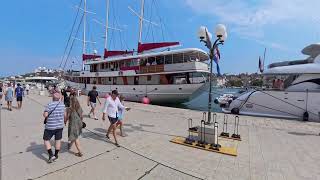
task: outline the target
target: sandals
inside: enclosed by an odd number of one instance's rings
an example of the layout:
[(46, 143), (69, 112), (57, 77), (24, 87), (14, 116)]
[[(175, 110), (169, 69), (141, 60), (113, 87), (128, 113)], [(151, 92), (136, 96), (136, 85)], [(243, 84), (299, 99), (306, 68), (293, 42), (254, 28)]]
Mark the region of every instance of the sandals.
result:
[(76, 153), (75, 152), (75, 156), (82, 157), (84, 155), (80, 152)]

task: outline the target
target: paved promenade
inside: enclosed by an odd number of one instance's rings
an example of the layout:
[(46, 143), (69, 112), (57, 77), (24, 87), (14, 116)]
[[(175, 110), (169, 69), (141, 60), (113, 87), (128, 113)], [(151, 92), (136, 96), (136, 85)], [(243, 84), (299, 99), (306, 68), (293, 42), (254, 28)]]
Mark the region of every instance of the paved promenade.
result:
[[(88, 118), (84, 119), (88, 127), (83, 131), (83, 137), (80, 139), (84, 156), (79, 158), (67, 150), (67, 129), (65, 127), (61, 153), (58, 161), (47, 165), (47, 154), (44, 148), (42, 139), (43, 131), (43, 120), (42, 113), (45, 105), (50, 101), (49, 97), (32, 94), (25, 98), (22, 111), (14, 108), (12, 112), (6, 110), (4, 105), (1, 111), (1, 180), (25, 180), (29, 179), (58, 180), (78, 180), (82, 179), (97, 180), (106, 180), (110, 179), (125, 180), (145, 179), (150, 180), (159, 179), (163, 180), (170, 179), (184, 179), (250, 180), (320, 180), (320, 136), (316, 135), (320, 132), (320, 123), (240, 116), (240, 133), (243, 140), (238, 144), (238, 156), (234, 157), (179, 145), (168, 142), (175, 136), (187, 136), (187, 119), (192, 118), (199, 122), (202, 116), (202, 112), (189, 110), (155, 106), (127, 102), (126, 106), (133, 108), (125, 114), (125, 121), (124, 131), (127, 137), (119, 137), (120, 148), (105, 139), (105, 129), (108, 124), (101, 121), (101, 112), (99, 112), (99, 122)], [(81, 104), (85, 112), (89, 111), (84, 96), (80, 97)], [(218, 114), (218, 120), (221, 126), (223, 114)], [(229, 121), (234, 119), (229, 114)], [(233, 130), (232, 125), (228, 129)], [(99, 111), (102, 106), (98, 106)]]

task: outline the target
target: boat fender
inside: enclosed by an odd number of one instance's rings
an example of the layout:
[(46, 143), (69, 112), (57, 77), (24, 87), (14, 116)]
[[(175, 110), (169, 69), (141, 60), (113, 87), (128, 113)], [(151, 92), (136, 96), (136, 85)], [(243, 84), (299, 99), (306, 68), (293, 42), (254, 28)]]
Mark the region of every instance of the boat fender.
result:
[(214, 103), (216, 104), (220, 104), (219, 103), (218, 99), (214, 99)]
[(305, 113), (304, 111), (303, 117), (303, 121), (308, 121), (309, 117), (309, 113), (306, 111)]
[(231, 111), (232, 114), (237, 114), (238, 116), (239, 112), (239, 108), (233, 108)]

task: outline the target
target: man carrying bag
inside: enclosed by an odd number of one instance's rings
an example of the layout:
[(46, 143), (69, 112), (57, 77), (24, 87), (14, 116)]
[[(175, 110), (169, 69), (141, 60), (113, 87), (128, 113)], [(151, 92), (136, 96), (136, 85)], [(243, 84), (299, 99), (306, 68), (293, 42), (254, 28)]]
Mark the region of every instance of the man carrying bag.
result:
[[(45, 123), (45, 128), (43, 136), (44, 143), (47, 151), (49, 155), (48, 162), (48, 163), (52, 163), (54, 161), (58, 159), (58, 154), (60, 150), (61, 146), (62, 133), (63, 131), (64, 126), (64, 122), (67, 116), (65, 110), (65, 105), (59, 101), (61, 97), (59, 93), (54, 93), (53, 96), (53, 102), (50, 102), (46, 107), (44, 111), (43, 115), (45, 118), (44, 125)], [(54, 156), (53, 153), (51, 149), (51, 146), (50, 141), (53, 136), (55, 137), (55, 152)]]

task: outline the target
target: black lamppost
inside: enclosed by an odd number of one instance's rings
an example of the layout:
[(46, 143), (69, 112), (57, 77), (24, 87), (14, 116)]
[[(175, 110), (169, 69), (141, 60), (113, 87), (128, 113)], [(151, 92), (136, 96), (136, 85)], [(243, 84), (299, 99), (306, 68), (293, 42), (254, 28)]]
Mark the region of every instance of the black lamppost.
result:
[(218, 46), (218, 45), (223, 44), (225, 40), (227, 37), (227, 33), (225, 25), (221, 24), (218, 24), (215, 29), (216, 40), (215, 40), (213, 44), (212, 43), (211, 41), (212, 35), (205, 26), (201, 26), (198, 32), (198, 37), (199, 37), (201, 42), (204, 42), (206, 47), (209, 49), (210, 65), (209, 85), (208, 113), (208, 119), (206, 123), (207, 124), (211, 124), (211, 115), (212, 95), (212, 75), (213, 67), (212, 69), (214, 56), (215, 56), (214, 51)]

